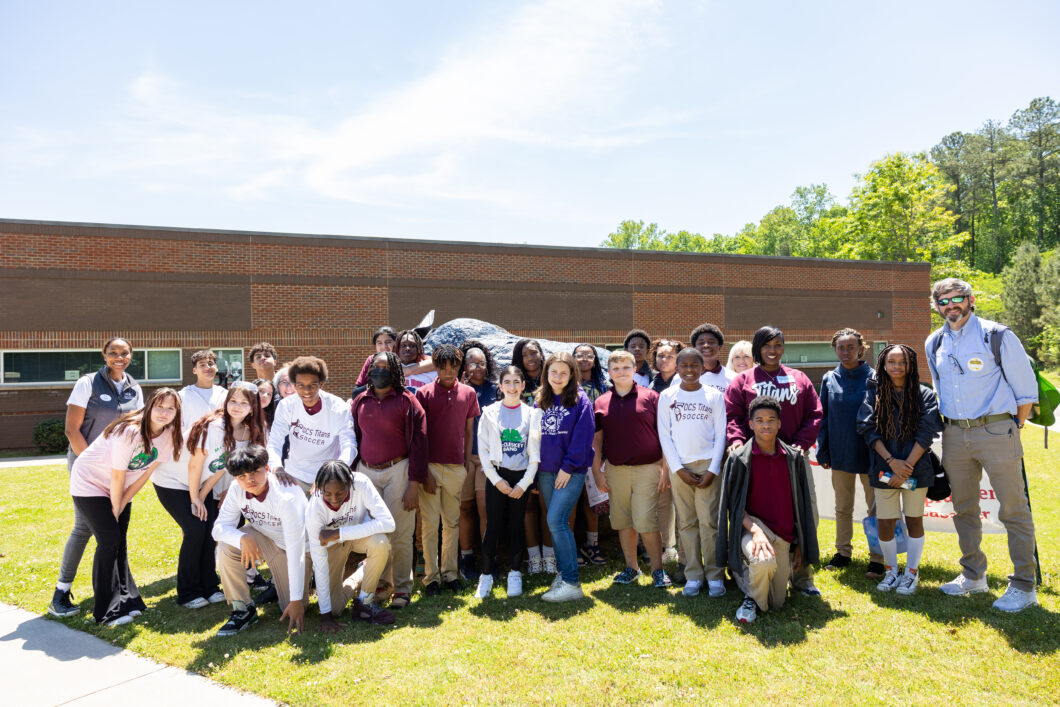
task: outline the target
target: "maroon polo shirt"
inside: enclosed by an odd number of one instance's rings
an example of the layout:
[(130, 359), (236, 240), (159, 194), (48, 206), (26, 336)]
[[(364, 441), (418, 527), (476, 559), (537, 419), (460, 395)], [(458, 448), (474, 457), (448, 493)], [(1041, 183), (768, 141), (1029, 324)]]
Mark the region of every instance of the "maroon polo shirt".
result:
[(613, 390), (607, 391), (595, 401), (594, 407), (596, 430), (603, 431), (603, 453), (606, 461), (614, 465), (631, 466), (657, 463), (663, 456), (657, 429), (657, 412), (659, 396), (654, 390), (634, 384), (633, 388), (623, 397)]
[(477, 417), (480, 413), (476, 391), (468, 385), (458, 382), (451, 388), (444, 388), (436, 380), (417, 389), (416, 396), (423, 408), (426, 416), (428, 447), (428, 462), (440, 464), (464, 464), (466, 421), (470, 418)]
[(408, 455), (407, 437), (405, 428), (406, 418), (401, 398), (396, 389), (392, 389), (381, 401), (372, 390), (358, 399), (352, 413), (362, 431), (359, 450), (360, 458), (367, 464), (378, 466)]
[(771, 455), (762, 452), (755, 441), (752, 447), (748, 496), (745, 509), (747, 513), (760, 519), (769, 529), (789, 543), (795, 540), (795, 522), (793, 497), (788, 467), (784, 450), (778, 444), (775, 453)]

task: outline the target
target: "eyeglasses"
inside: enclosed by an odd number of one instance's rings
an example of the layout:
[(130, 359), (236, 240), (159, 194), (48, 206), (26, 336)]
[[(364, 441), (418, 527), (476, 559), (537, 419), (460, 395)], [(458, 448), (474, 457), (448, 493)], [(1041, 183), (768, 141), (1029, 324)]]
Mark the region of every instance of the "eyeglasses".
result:
[(965, 373), (958, 360), (953, 354), (949, 354), (948, 357), (957, 370), (960, 375), (964, 375)]
[(940, 298), (936, 300), (937, 304), (940, 306), (946, 306), (950, 303), (960, 304), (968, 297), (960, 294), (960, 296), (955, 296), (948, 298)]
[(465, 367), (469, 370), (485, 369), (488, 365), (484, 362), (480, 362), (478, 363), (467, 363)]
[(576, 354), (572, 357), (577, 360), (595, 360), (595, 354), (591, 353), (579, 353), (581, 354)]

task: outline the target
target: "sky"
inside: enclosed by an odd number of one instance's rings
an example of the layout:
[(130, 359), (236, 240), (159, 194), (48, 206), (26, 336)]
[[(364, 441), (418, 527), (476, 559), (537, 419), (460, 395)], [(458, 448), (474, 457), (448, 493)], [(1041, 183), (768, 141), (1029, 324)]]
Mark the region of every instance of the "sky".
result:
[(924, 152), (952, 131), (974, 131), (990, 118), (1004, 122), (1038, 95), (1060, 99), (1060, 2), (1036, 2), (658, 2), (643, 0), (404, 2), (24, 2), (0, 1), (0, 218), (595, 247), (625, 219), (657, 222), (664, 230), (731, 234), (788, 200), (795, 187), (824, 182), (841, 201), (872, 162), (891, 152)]

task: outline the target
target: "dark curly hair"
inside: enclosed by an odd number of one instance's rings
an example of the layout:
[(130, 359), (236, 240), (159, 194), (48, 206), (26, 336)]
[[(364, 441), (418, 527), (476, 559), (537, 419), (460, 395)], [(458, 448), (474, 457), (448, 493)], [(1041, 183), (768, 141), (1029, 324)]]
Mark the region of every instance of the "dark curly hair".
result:
[(467, 354), (470, 349), (475, 348), (481, 350), (485, 358), (486, 368), (485, 380), (490, 381), (497, 381), (497, 369), (496, 362), (488, 346), (478, 340), (472, 339), (468, 339), (463, 342), (460, 347), (460, 351), (463, 357), (463, 361), (458, 375), (458, 379), (462, 379), (466, 371), (467, 361)]
[[(582, 343), (575, 346), (572, 352), (572, 356), (579, 348), (588, 348), (593, 354), (593, 362), (590, 379), (594, 387), (601, 394), (607, 391), (608, 385), (600, 360), (595, 348), (590, 344), (586, 343)], [(580, 379), (580, 371), (576, 371), (575, 376)]]
[[(544, 378), (544, 363), (545, 355), (543, 347), (537, 340), (524, 338), (516, 342), (512, 351), (511, 365), (518, 367), (522, 372), (527, 385), (528, 392), (534, 390)], [(528, 374), (523, 362), (523, 353), (526, 346), (531, 346), (535, 347), (542, 358), (542, 367), (539, 375), (539, 379), (535, 379)]]
[[(911, 348), (902, 344), (895, 344), (886, 347), (877, 358), (876, 372), (877, 392), (875, 404), (876, 430), (884, 439), (903, 441), (913, 439), (919, 426), (920, 416), (920, 386), (916, 352)], [(890, 376), (886, 373), (886, 362), (887, 354), (896, 349), (902, 351), (905, 357), (907, 369), (905, 381), (900, 400)]]
[(647, 360), (651, 367), (657, 371), (659, 370), (656, 361), (656, 357), (659, 349), (663, 347), (669, 347), (673, 348), (675, 356), (685, 347), (683, 343), (679, 341), (667, 339), (657, 339), (651, 345), (648, 355)]
[(297, 376), (303, 374), (316, 376), (321, 385), (326, 382), (328, 375), (328, 371), (326, 363), (321, 359), (315, 356), (300, 356), (293, 361), (288, 368), (288, 376), (293, 384)]
[(704, 334), (708, 333), (717, 338), (719, 350), (724, 344), (724, 337), (720, 328), (712, 323), (703, 323), (692, 330), (690, 334), (690, 345), (695, 347), (697, 339)]
[(422, 339), (417, 331), (413, 329), (409, 329), (400, 332), (397, 337), (395, 344), (395, 351), (399, 350), (402, 340), (410, 337), (417, 346), (417, 361), (424, 359), (424, 347)]
[(454, 365), (462, 369), (463, 357), (462, 351), (452, 344), (441, 344), (433, 349), (431, 359), (436, 369), (440, 369)]
[(839, 339), (848, 336), (853, 336), (858, 340), (859, 348), (858, 360), (862, 360), (868, 348), (868, 346), (860, 332), (851, 328), (844, 328), (834, 333), (831, 339), (831, 345), (834, 350)]
[(384, 356), (391, 375), (391, 380), (392, 386), (400, 392), (405, 387), (405, 379), (403, 371), (403, 367), (396, 353), (383, 351), (375, 353), (371, 359), (372, 363), (371, 367), (374, 367), (375, 362), (379, 356)]

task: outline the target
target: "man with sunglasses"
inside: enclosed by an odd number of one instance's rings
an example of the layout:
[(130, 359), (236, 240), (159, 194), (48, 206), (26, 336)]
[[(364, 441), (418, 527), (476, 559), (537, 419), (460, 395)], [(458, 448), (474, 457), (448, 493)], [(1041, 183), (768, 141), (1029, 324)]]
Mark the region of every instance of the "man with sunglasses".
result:
[[(943, 432), (943, 461), (951, 486), (955, 525), (962, 554), (962, 573), (939, 589), (948, 595), (961, 596), (989, 591), (986, 577), (987, 559), (981, 548), (982, 530), (980, 504), (980, 482), (984, 469), (1000, 503), (999, 520), (1005, 525), (1013, 568), (1007, 591), (992, 606), (1013, 613), (1037, 604), (1034, 526), (1022, 469), (1022, 447), (1019, 434), (1038, 396), (1037, 382), (1021, 342), (1006, 326), (976, 317), (971, 285), (960, 279), (948, 278), (935, 283), (932, 294), (933, 304), (946, 323), (926, 341), (927, 360), (946, 425)], [(993, 337), (1000, 337), (1000, 347), (992, 345)]]

